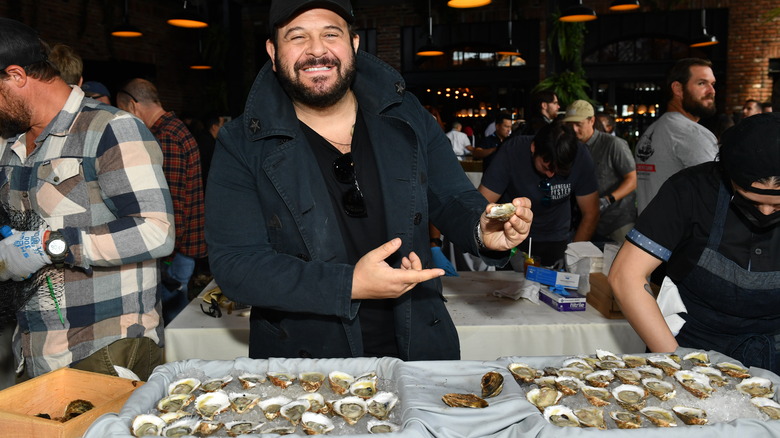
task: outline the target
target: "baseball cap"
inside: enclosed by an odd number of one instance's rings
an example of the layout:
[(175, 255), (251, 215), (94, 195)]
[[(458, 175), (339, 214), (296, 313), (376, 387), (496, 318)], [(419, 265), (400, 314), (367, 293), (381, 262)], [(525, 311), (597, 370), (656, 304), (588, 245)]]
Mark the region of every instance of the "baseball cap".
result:
[(47, 56), (39, 39), (37, 31), (22, 23), (12, 19), (0, 17), (0, 71), (11, 65), (17, 65), (24, 67), (39, 62), (47, 60)]
[(112, 97), (109, 91), (105, 85), (99, 82), (95, 81), (87, 81), (82, 84), (82, 90), (90, 97), (102, 97), (100, 96)]
[(780, 176), (780, 113), (761, 113), (744, 119), (724, 132), (721, 138), (720, 161), (727, 175), (743, 190), (766, 195), (780, 195), (780, 190), (770, 190), (758, 189), (750, 185), (755, 182), (766, 177)]
[(297, 14), (312, 9), (319, 8), (328, 9), (338, 14), (349, 23), (354, 23), (354, 17), (350, 1), (348, 0), (272, 0), (270, 11), (270, 22), (272, 29), (277, 27), (294, 17)]
[(594, 116), (594, 110), (592, 105), (588, 102), (584, 100), (576, 100), (567, 108), (563, 122), (579, 122), (588, 118)]

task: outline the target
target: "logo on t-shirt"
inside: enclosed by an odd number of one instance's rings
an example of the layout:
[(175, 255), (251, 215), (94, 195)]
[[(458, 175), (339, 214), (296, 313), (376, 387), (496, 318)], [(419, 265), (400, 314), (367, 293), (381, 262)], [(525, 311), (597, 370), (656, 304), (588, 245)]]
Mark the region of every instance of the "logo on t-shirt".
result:
[[(637, 149), (636, 156), (642, 161), (646, 161), (654, 154), (654, 150), (652, 146), (652, 135), (650, 135), (641, 138), (637, 145)], [(637, 170), (639, 170), (639, 166), (637, 166)]]

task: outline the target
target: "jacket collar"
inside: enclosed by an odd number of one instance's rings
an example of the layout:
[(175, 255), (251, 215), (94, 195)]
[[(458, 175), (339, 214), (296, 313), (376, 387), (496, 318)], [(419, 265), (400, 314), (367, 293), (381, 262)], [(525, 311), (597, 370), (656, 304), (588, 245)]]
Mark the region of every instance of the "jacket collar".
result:
[[(272, 136), (280, 136), (294, 138), (299, 131), (297, 125), (297, 117), (290, 99), (282, 88), (272, 68), (272, 64), (269, 60), (257, 75), (247, 100), (243, 117), (243, 129), (247, 138), (252, 141)], [(352, 88), (362, 109), (377, 114), (402, 101), (406, 90), (405, 82), (400, 74), (390, 66), (367, 52), (359, 50), (356, 57), (357, 74)]]

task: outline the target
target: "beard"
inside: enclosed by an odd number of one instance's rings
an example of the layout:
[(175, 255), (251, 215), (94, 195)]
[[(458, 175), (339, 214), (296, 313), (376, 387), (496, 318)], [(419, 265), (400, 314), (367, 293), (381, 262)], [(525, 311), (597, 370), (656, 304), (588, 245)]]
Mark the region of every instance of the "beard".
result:
[[(713, 100), (705, 102), (701, 100), (695, 100), (693, 96), (688, 92), (687, 88), (683, 88), (683, 94), (682, 105), (684, 110), (694, 116), (700, 119), (712, 116), (716, 113), (716, 109), (713, 96)], [(706, 104), (709, 103), (709, 106)]]
[(31, 126), (31, 112), (28, 106), (23, 100), (8, 93), (4, 87), (0, 87), (0, 95), (6, 103), (6, 107), (0, 113), (0, 137), (6, 138), (10, 138), (29, 130)]
[[(316, 108), (326, 108), (332, 106), (345, 96), (354, 81), (356, 75), (355, 58), (355, 53), (350, 51), (350, 57), (344, 65), (338, 59), (328, 56), (313, 58), (295, 63), (292, 69), (282, 62), (277, 51), (275, 57), (275, 63), (278, 67), (276, 73), (282, 87), (292, 100)], [(329, 87), (326, 85), (327, 77), (321, 76), (312, 78), (314, 85), (310, 87), (303, 83), (298, 72), (303, 69), (318, 65), (332, 65), (337, 72), (336, 82)]]

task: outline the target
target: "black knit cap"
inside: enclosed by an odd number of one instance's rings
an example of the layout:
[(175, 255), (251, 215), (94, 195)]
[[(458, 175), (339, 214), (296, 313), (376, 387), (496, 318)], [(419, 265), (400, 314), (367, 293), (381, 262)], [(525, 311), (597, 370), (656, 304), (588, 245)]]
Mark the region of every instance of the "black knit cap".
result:
[(319, 8), (328, 9), (340, 15), (346, 22), (350, 24), (354, 22), (354, 14), (349, 0), (272, 0), (270, 11), (270, 23), (273, 30), (283, 24), (298, 14), (311, 9)]
[(44, 51), (36, 31), (28, 26), (15, 20), (0, 17), (0, 71), (11, 65), (17, 65), (24, 67), (38, 62), (47, 60), (47, 56)]
[(780, 190), (770, 190), (758, 189), (751, 186), (754, 182), (767, 177), (780, 177), (780, 113), (760, 113), (746, 118), (724, 132), (721, 139), (720, 156), (721, 163), (729, 178), (743, 190), (766, 195), (780, 195)]

